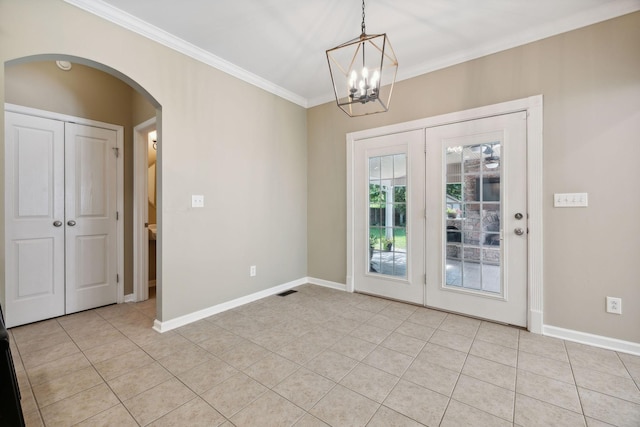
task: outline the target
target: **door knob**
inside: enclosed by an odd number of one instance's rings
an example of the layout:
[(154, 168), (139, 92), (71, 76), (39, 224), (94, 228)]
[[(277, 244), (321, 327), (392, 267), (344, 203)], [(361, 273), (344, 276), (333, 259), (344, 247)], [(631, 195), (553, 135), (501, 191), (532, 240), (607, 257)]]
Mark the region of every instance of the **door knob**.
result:
[(515, 228), (514, 230), (515, 234), (519, 236), (523, 235), (525, 231), (523, 230), (525, 229), (519, 228)]
[(58, 227), (62, 226), (63, 222), (62, 224), (62, 221), (57, 220), (53, 222), (53, 226)]
[(74, 226), (76, 225), (76, 221), (72, 220), (69, 220), (67, 223), (68, 226)]

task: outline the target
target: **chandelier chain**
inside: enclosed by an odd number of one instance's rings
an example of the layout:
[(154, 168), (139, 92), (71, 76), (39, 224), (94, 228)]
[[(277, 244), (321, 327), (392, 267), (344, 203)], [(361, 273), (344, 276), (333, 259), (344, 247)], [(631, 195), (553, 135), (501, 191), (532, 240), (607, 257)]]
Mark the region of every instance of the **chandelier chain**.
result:
[(365, 0), (363, 0), (362, 3), (362, 21), (361, 28), (362, 34), (366, 34), (365, 17)]

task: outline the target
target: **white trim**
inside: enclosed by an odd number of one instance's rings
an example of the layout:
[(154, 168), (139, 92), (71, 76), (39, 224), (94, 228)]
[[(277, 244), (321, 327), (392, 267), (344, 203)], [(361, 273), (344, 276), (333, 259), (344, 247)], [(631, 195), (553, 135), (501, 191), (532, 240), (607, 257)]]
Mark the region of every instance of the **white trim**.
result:
[(122, 303), (124, 300), (124, 284), (125, 280), (124, 267), (124, 225), (125, 221), (124, 196), (124, 127), (118, 125), (117, 134), (117, 146), (119, 155), (116, 160), (117, 170), (116, 184), (117, 186), (117, 210), (119, 218), (116, 224), (117, 228), (117, 250), (118, 268), (117, 266), (119, 280), (117, 284), (117, 303)]
[(355, 229), (354, 224), (355, 216), (355, 198), (354, 185), (355, 163), (355, 142), (356, 136), (352, 133), (348, 133), (347, 138), (346, 150), (347, 184), (346, 194), (347, 200), (346, 206), (347, 212), (346, 237), (347, 242), (347, 262), (346, 290), (350, 292), (355, 292), (354, 270), (355, 266)]
[(462, 51), (454, 51), (448, 55), (430, 59), (420, 64), (406, 69), (400, 68), (397, 81), (405, 80), (493, 54), (524, 45), (611, 19), (638, 11), (639, 7), (637, 0), (624, 0), (613, 2), (603, 2), (601, 5), (570, 16), (564, 19), (557, 20), (551, 23), (547, 22), (535, 27), (525, 27), (519, 33), (511, 34), (507, 37), (503, 37), (493, 42)]
[[(292, 92), (205, 50), (175, 36), (102, 0), (64, 0), (65, 2), (108, 21), (217, 69), (246, 82), (281, 97), (305, 108), (309, 108), (335, 100), (332, 93), (309, 99)], [(479, 46), (473, 49), (468, 49), (463, 52), (455, 51), (446, 56), (428, 60), (415, 66), (400, 69), (396, 81), (401, 81), (475, 59), (523, 45), (637, 11), (638, 7), (637, 0), (619, 0), (615, 2), (607, 2), (578, 14), (533, 28), (526, 28), (517, 34), (512, 34), (493, 43)]]
[(117, 274), (120, 279), (117, 285), (116, 303), (120, 303), (124, 302), (124, 224), (125, 220), (124, 215), (124, 169), (123, 165), (124, 155), (123, 142), (124, 144), (124, 130), (123, 126), (108, 123), (44, 110), (21, 106), (16, 104), (4, 103), (5, 111), (68, 122), (116, 131), (116, 143), (119, 153), (116, 162), (116, 171), (117, 193), (116, 208), (121, 217), (117, 222)]
[[(164, 322), (155, 320), (152, 328), (158, 332), (163, 333), (211, 316), (258, 300), (305, 284), (310, 284), (338, 290), (346, 291), (347, 286), (343, 284), (311, 277), (305, 277), (224, 303), (220, 304)], [(640, 344), (636, 343), (557, 327), (543, 324), (540, 328), (543, 335), (612, 350), (636, 355), (640, 355)], [(125, 297), (126, 302), (133, 302), (133, 293)], [(541, 314), (535, 312), (533, 317), (540, 316), (539, 320), (533, 320), (541, 322)]]
[(307, 283), (309, 283), (315, 285), (343, 291), (347, 291), (346, 285), (337, 282), (329, 281), (322, 279), (315, 278), (311, 277), (307, 277), (306, 279)]
[(592, 346), (635, 355), (640, 356), (640, 343), (631, 342), (603, 336), (596, 335), (578, 331), (547, 325), (543, 325), (543, 335)]
[(45, 118), (62, 121), (102, 128), (112, 130), (124, 129), (122, 126), (104, 122), (78, 117), (51, 111), (38, 109), (9, 103), (5, 103), (5, 111)]
[(203, 49), (177, 37), (128, 13), (117, 8), (101, 0), (64, 0), (65, 2), (77, 7), (133, 32), (217, 69), (239, 79), (305, 108), (309, 105), (305, 98), (290, 91), (238, 66), (231, 63)]
[(134, 127), (133, 166), (133, 234), (134, 238), (133, 251), (133, 294), (136, 301), (144, 301), (148, 299), (148, 289), (149, 285), (148, 274), (148, 229), (144, 225), (148, 220), (147, 191), (147, 172), (148, 142), (146, 136), (149, 131), (156, 129), (156, 116)]
[(543, 263), (543, 103), (542, 96), (538, 96), (528, 108), (527, 131), (527, 207), (529, 215), (528, 222), (528, 259), (527, 263), (528, 271), (528, 328), (530, 332), (541, 334), (543, 325), (543, 274), (544, 270)]
[(166, 321), (160, 321), (156, 319), (152, 328), (158, 332), (163, 333), (188, 324), (243, 305), (290, 289), (307, 283), (307, 278), (302, 278), (261, 291), (213, 306)]
[(347, 266), (346, 289), (352, 292), (355, 287), (355, 279), (353, 275), (354, 255), (354, 196), (353, 192), (355, 145), (356, 141), (369, 138), (427, 128), (521, 111), (528, 111), (527, 127), (527, 135), (528, 141), (527, 156), (528, 192), (527, 200), (529, 216), (528, 277), (528, 286), (527, 329), (535, 333), (542, 333), (543, 321), (543, 229), (542, 194), (543, 190), (542, 147), (542, 95), (530, 97), (422, 119), (350, 133), (346, 135), (347, 155)]

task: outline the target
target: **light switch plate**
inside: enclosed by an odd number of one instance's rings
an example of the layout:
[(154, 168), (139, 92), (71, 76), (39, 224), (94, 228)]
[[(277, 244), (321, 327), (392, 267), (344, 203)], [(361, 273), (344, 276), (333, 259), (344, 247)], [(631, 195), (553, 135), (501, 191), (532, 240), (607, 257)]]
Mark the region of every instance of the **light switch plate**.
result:
[(554, 193), (554, 207), (588, 207), (588, 193)]
[(202, 195), (192, 195), (192, 202), (191, 206), (195, 208), (196, 207), (204, 207), (204, 196)]

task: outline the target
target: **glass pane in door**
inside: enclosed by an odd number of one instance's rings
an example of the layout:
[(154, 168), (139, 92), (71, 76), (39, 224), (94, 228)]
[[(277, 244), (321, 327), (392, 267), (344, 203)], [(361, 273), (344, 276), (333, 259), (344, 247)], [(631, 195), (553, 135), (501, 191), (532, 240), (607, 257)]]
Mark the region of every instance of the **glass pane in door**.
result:
[(369, 158), (369, 216), (368, 220), (369, 228), (369, 273), (381, 274), (403, 278), (407, 278), (407, 212), (406, 208), (407, 160), (406, 154), (396, 154)]
[(500, 142), (448, 147), (446, 154), (446, 176), (444, 192), (446, 210), (445, 231), (446, 286), (451, 287), (498, 294), (502, 293), (501, 274), (501, 246), (500, 221), (501, 215), (500, 162)]

